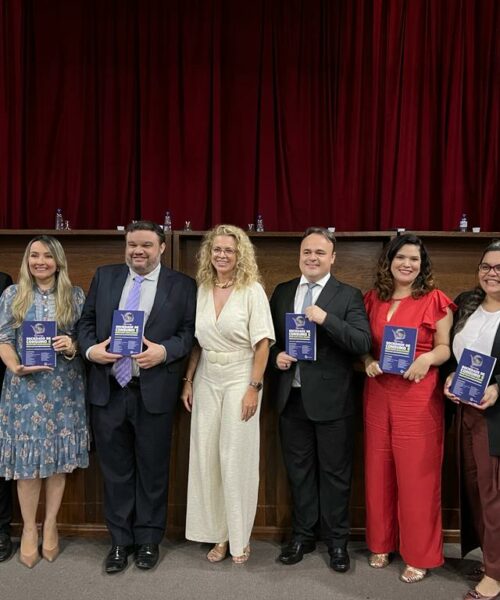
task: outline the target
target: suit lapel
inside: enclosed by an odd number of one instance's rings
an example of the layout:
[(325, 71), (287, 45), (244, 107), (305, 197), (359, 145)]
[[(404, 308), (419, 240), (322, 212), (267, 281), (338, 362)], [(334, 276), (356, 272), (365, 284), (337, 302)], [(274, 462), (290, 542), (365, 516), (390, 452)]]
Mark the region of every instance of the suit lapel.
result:
[(126, 282), (129, 271), (129, 266), (123, 265), (122, 269), (119, 269), (113, 278), (111, 283), (110, 296), (110, 306), (112, 311), (119, 308), (119, 305), (124, 286)]
[(315, 304), (324, 310), (326, 310), (327, 305), (330, 303), (340, 290), (340, 286), (338, 281), (332, 276), (330, 278), (319, 295)]
[(149, 328), (159, 314), (163, 306), (166, 302), (171, 288), (173, 284), (173, 279), (170, 272), (162, 265), (160, 272), (153, 306), (146, 325), (146, 330)]
[(286, 293), (284, 299), (285, 308), (285, 312), (294, 313), (295, 303), (295, 298), (298, 286), (300, 282), (300, 278), (296, 278), (298, 279), (293, 280), (286, 290)]
[[(500, 356), (500, 325), (497, 329), (494, 340), (492, 348), (491, 354), (494, 358)], [(495, 375), (496, 374), (500, 374), (500, 362), (498, 359), (494, 370)]]

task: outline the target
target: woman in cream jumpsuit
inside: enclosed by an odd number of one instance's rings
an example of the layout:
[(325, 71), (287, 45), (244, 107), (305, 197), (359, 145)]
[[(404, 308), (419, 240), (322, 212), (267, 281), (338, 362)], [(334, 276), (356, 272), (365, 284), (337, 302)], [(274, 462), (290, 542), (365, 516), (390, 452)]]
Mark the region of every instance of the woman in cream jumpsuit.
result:
[(200, 252), (197, 280), (199, 284), (196, 323), (197, 344), (190, 357), (182, 394), (184, 405), (192, 414), (186, 531), (186, 539), (215, 544), (206, 557), (210, 562), (217, 562), (226, 558), (228, 547), (235, 563), (245, 563), (250, 553), (249, 540), (256, 512), (259, 477), (259, 417), (262, 382), (270, 345), (274, 342), (274, 332), (267, 298), (259, 280), (259, 275), (251, 242), (242, 230), (234, 226), (220, 225), (206, 234)]

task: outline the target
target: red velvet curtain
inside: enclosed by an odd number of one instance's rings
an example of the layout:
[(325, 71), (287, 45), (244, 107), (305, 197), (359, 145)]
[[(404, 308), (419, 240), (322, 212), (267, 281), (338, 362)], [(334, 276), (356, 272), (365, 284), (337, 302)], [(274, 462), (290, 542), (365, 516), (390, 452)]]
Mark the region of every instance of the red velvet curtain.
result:
[(166, 208), (171, 210), (175, 229), (189, 219), (196, 230), (224, 221), (246, 226), (261, 211), (267, 230), (299, 230), (310, 224), (335, 225), (338, 230), (371, 230), (401, 227), (412, 229), (456, 229), (461, 212), (467, 212), (470, 224), (489, 230), (500, 229), (499, 177), (498, 173), (500, 116), (500, 3), (496, 0), (182, 0), (10, 0), (0, 4), (0, 227), (39, 228), (53, 226), (55, 210), (60, 206), (74, 228), (111, 228), (140, 217), (162, 221)]

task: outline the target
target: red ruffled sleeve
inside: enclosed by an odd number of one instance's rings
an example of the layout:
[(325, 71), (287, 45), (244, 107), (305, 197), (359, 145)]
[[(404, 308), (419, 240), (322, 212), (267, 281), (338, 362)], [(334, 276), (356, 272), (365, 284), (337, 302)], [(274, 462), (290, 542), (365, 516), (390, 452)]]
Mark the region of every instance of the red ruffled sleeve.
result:
[(436, 331), (436, 323), (446, 316), (446, 309), (448, 308), (453, 312), (458, 308), (449, 297), (440, 290), (432, 290), (427, 296), (427, 305), (423, 314), (422, 325), (433, 331)]

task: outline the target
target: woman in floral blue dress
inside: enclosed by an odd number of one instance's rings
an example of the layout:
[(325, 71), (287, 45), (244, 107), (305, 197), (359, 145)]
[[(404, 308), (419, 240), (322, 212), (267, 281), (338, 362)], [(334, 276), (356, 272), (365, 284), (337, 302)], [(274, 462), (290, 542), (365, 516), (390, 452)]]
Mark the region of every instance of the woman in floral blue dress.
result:
[[(57, 518), (65, 487), (65, 475), (78, 467), (88, 467), (88, 433), (86, 421), (84, 393), (84, 368), (82, 359), (78, 356), (73, 327), (80, 316), (84, 301), (83, 290), (71, 285), (68, 275), (66, 258), (61, 244), (51, 236), (40, 235), (31, 240), (26, 249), (19, 274), (19, 283), (6, 289), (0, 299), (0, 356), (7, 368), (0, 401), (0, 476), (17, 480), (17, 488), (23, 521), (19, 558), (24, 565), (31, 568), (40, 560), (36, 515), (43, 478), (45, 482), (45, 517), (43, 525), (42, 556), (52, 563), (59, 552)], [(56, 368), (27, 366), (21, 365), (22, 335), (22, 324), (24, 320), (56, 321), (58, 334), (53, 339), (53, 347), (58, 353)]]

